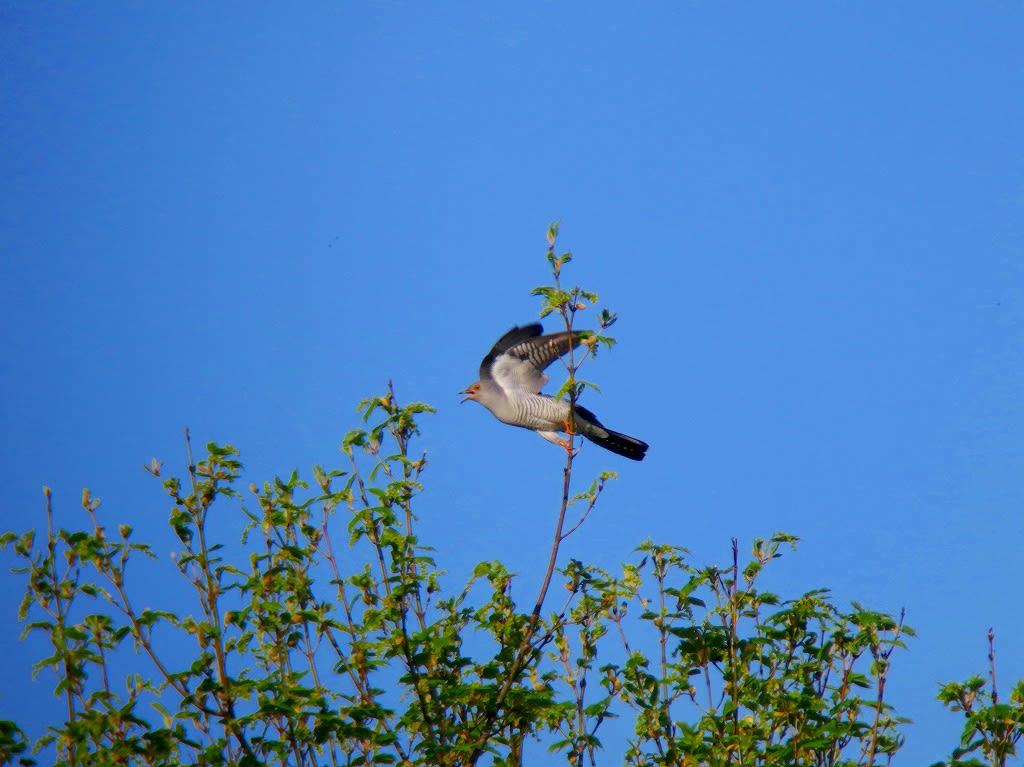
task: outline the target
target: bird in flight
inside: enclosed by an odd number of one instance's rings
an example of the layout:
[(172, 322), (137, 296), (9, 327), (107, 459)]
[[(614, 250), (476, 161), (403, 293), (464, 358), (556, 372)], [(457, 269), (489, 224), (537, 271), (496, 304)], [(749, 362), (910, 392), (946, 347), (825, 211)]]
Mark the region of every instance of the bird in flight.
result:
[[(501, 337), (482, 361), (478, 380), (462, 392), (466, 397), (462, 401), (472, 400), (483, 405), (501, 422), (535, 431), (547, 440), (564, 447), (568, 444), (558, 434), (566, 431), (570, 417), (570, 402), (539, 393), (549, 379), (543, 371), (554, 361), (582, 343), (587, 334), (579, 331), (572, 333), (562, 332), (543, 335), (542, 324), (535, 323), (521, 327), (514, 327)], [(606, 428), (592, 412), (576, 403), (574, 410), (575, 431), (594, 443), (612, 452), (636, 461), (642, 461), (649, 446), (646, 442)]]

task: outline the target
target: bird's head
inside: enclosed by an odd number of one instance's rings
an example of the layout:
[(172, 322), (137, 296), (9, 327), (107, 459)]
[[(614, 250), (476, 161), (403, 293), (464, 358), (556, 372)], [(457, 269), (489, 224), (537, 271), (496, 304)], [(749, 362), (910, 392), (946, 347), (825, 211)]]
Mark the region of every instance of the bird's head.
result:
[(466, 389), (459, 393), (465, 394), (466, 396), (461, 402), (460, 404), (470, 400), (477, 401), (481, 390), (481, 386), (480, 382), (475, 382)]

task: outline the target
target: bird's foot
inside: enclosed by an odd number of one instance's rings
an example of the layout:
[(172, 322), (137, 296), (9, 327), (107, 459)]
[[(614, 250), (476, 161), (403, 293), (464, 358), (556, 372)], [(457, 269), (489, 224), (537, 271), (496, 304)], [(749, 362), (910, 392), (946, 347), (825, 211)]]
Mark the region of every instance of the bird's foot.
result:
[(557, 444), (564, 448), (568, 452), (574, 457), (579, 454), (580, 448), (573, 448), (572, 443), (571, 438), (567, 440), (557, 440)]
[(577, 434), (573, 428), (574, 424), (569, 419), (563, 420), (563, 430), (568, 437), (564, 440), (556, 439), (555, 441), (574, 457), (579, 453), (579, 448), (573, 448), (573, 437)]

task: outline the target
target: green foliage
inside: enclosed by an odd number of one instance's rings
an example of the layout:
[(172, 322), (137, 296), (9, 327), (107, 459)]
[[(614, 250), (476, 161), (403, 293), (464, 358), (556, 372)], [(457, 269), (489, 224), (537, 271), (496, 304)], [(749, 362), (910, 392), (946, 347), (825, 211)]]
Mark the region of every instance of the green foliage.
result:
[[(521, 611), (510, 596), (511, 575), (501, 562), (480, 563), (462, 590), (448, 597), (429, 548), (417, 540), (413, 507), (426, 461), (409, 451), (424, 404), (399, 405), (391, 391), (361, 404), (365, 427), (346, 434), (342, 449), (350, 465), (343, 471), (314, 467), (312, 489), (296, 474), (250, 489), (257, 504), (243, 513), (248, 547), (229, 562), (226, 547), (209, 540), (209, 520), (226, 501), (238, 506), (241, 465), (232, 447), (208, 444), (205, 458), (189, 465), (186, 479), (164, 478), (159, 463), (148, 467), (173, 501), (169, 521), (183, 547), (173, 557), (178, 573), (193, 590), (197, 612), (188, 616), (133, 607), (125, 574), (132, 556), (152, 556), (123, 525), (112, 542), (99, 518), (99, 500), (82, 496), (91, 531), (50, 530), (41, 549), (30, 534), (3, 537), (24, 560), (28, 586), (22, 612), (46, 615), (28, 626), (49, 636), (54, 652), (36, 668), (54, 672), (67, 716), (35, 745), (56, 747), (58, 764), (420, 764), (425, 765), (520, 764), (525, 739), (540, 738), (572, 764), (595, 763), (603, 748), (599, 735), (607, 721), (629, 715), (635, 724), (623, 758), (630, 765), (799, 764), (865, 764), (899, 749), (899, 722), (882, 698), (890, 656), (908, 630), (898, 620), (859, 608), (839, 612), (820, 591), (787, 601), (757, 588), (758, 575), (794, 538), (782, 534), (754, 542), (751, 559), (741, 570), (735, 544), (731, 568), (693, 568), (680, 548), (645, 543), (617, 577), (574, 560), (559, 571), (567, 597), (560, 610), (543, 619)], [(150, 673), (131, 676), (123, 691), (110, 684), (109, 660), (129, 640), (149, 658)], [(170, 668), (160, 647), (190, 642), (194, 659), (181, 668)], [(573, 499), (589, 514), (610, 475), (605, 474)], [(17, 729), (8, 729), (7, 755), (17, 754)], [(340, 547), (334, 539), (346, 519), (347, 538)], [(105, 601), (106, 612), (88, 605)]]
[[(997, 689), (996, 678), (994, 631), (990, 629), (988, 633), (989, 651), (989, 677), (987, 681), (980, 676), (974, 676), (962, 683), (956, 682), (948, 683), (941, 688), (938, 697), (951, 711), (963, 714), (965, 721), (959, 746), (953, 750), (950, 760), (938, 763), (932, 767), (1004, 767), (1009, 757), (1016, 755), (1016, 746), (1024, 734), (1024, 681), (1018, 681), (1011, 691), (1009, 703), (1001, 703)], [(983, 758), (964, 758), (979, 755)]]
[[(636, 723), (623, 760), (629, 765), (772, 765), (776, 764), (839, 765), (870, 764), (897, 751), (903, 742), (898, 727), (904, 720), (895, 716), (883, 697), (890, 656), (910, 630), (891, 617), (854, 607), (850, 613), (839, 611), (820, 590), (787, 602), (755, 585), (764, 565), (779, 556), (780, 545), (796, 543), (793, 537), (779, 533), (768, 540), (755, 540), (750, 562), (740, 571), (735, 541), (732, 568), (694, 568), (686, 563), (684, 550), (647, 542), (638, 549), (641, 559), (616, 578), (574, 562), (566, 572), (582, 595), (572, 614), (578, 633), (576, 652), (569, 651), (568, 633), (560, 633), (556, 645), (581, 717), (558, 745), (595, 758), (597, 726), (616, 714), (615, 703), (623, 703)], [(613, 635), (625, 660), (595, 667), (598, 647)], [(595, 676), (602, 696), (586, 706), (586, 681)], [(639, 621), (628, 621), (635, 610)]]
[[(463, 587), (451, 591), (430, 547), (418, 538), (414, 508), (428, 461), (412, 449), (427, 404), (399, 404), (390, 385), (386, 393), (359, 404), (363, 424), (342, 439), (343, 468), (313, 467), (311, 482), (293, 471), (243, 495), (242, 465), (236, 448), (211, 443), (197, 462), (186, 430), (186, 467), (182, 477), (166, 476), (157, 460), (146, 467), (171, 501), (168, 522), (180, 545), (171, 562), (194, 600), (191, 614), (137, 606), (139, 597), (157, 604), (162, 594), (134, 594), (128, 576), (130, 562), (155, 556), (127, 524), (110, 527), (88, 489), (82, 495), (84, 530), (56, 528), (50, 490), (46, 489), (46, 535), (6, 533), (0, 543), (17, 557), (26, 592), (19, 611), (27, 631), (46, 636), (52, 651), (34, 669), (51, 677), (62, 709), (31, 749), (60, 765), (523, 765), (525, 748), (547, 749), (570, 765), (621, 763), (629, 765), (871, 765), (889, 762), (903, 743), (903, 723), (884, 696), (893, 654), (912, 633), (903, 620), (854, 605), (843, 611), (820, 589), (786, 599), (759, 586), (764, 569), (797, 541), (785, 533), (755, 540), (745, 563), (735, 540), (726, 566), (693, 566), (684, 548), (645, 542), (616, 574), (575, 560), (558, 567), (560, 546), (594, 511), (613, 472), (602, 473), (581, 491), (571, 491), (574, 450), (567, 444), (559, 511), (539, 594), (524, 608), (511, 599), (513, 576), (501, 562), (481, 562)], [(940, 699), (967, 717), (963, 740), (949, 765), (1004, 764), (1022, 733), (1024, 686), (1017, 684), (1008, 705), (998, 702), (993, 664), (990, 692), (979, 678), (943, 688)], [(589, 290), (561, 288), (560, 274), (572, 256), (554, 254), (557, 225), (548, 234), (554, 285), (538, 288), (544, 314), (557, 313), (571, 332), (575, 316), (598, 300)], [(15, 722), (0, 722), (0, 763), (32, 764), (28, 739)], [(609, 338), (591, 332), (579, 358), (570, 358), (563, 392), (573, 403), (584, 389), (575, 372)], [(630, 733), (621, 748), (612, 747), (609, 723), (618, 718)], [(549, 587), (558, 578), (565, 600), (545, 614)], [(242, 544), (212, 538), (236, 519)], [(122, 686), (114, 682), (114, 660), (134, 668)], [(616, 319), (606, 310), (597, 319), (602, 333)], [(989, 761), (962, 761), (977, 752)]]
[(0, 720), (0, 764), (8, 764), (13, 762), (15, 758), (24, 753), (28, 748), (28, 742), (24, 732), (13, 722), (8, 720)]

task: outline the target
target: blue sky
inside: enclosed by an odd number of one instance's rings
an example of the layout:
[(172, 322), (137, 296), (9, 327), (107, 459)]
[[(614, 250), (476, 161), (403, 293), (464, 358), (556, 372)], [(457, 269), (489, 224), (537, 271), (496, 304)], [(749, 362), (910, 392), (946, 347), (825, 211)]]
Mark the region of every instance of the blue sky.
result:
[[(565, 553), (614, 568), (646, 537), (689, 547), (695, 563), (726, 560), (733, 535), (744, 543), (780, 529), (801, 536), (800, 550), (775, 565), (772, 586), (790, 596), (818, 586), (890, 613), (904, 607), (919, 636), (896, 662), (889, 698), (914, 722), (898, 764), (926, 764), (949, 753), (961, 724), (933, 700), (939, 683), (985, 671), (985, 631), (996, 628), (1002, 680), (1024, 678), (1024, 611), (1020, 611), (1024, 322), (1024, 6), (982, 2), (653, 3), (637, 9), (608, 3), (310, 3), (288, 9), (249, 3), (5, 3), (0, 10), (0, 316), (3, 341), (3, 528), (20, 530), (43, 522), (42, 484), (53, 486), (61, 522), (78, 525), (81, 487), (104, 499), (103, 513), (168, 547), (165, 498), (138, 466), (154, 456), (183, 467), (182, 431), (239, 447), (252, 481), (338, 459), (337, 444), (356, 423), (355, 404), (393, 380), (399, 397), (434, 404), (421, 441), (431, 458), (421, 510), (423, 531), (457, 583), (478, 559), (500, 558), (532, 584), (542, 565), (558, 499), (562, 455), (535, 435), (505, 427), (455, 394), (475, 378), (480, 359), (502, 331), (537, 317), (531, 287), (548, 282), (544, 235), (549, 221), (562, 221), (560, 247), (576, 254), (565, 277), (595, 291), (618, 314), (617, 345), (586, 372), (603, 390), (585, 401), (607, 424), (651, 443), (647, 460), (636, 465), (588, 445), (577, 464), (582, 479), (610, 467), (621, 475)], [(15, 641), (20, 581), (5, 573), (0, 617), (2, 669), (0, 715), (33, 726), (57, 710), (50, 680), (25, 688), (38, 647)]]

